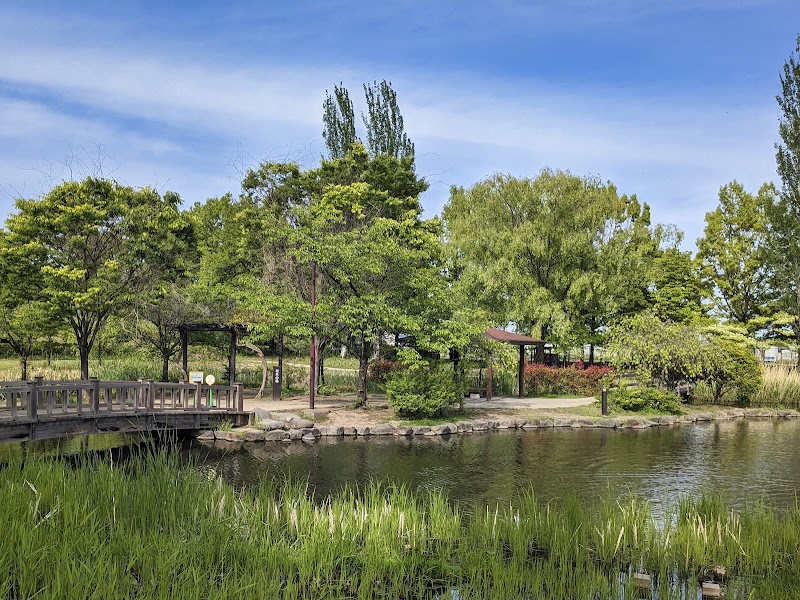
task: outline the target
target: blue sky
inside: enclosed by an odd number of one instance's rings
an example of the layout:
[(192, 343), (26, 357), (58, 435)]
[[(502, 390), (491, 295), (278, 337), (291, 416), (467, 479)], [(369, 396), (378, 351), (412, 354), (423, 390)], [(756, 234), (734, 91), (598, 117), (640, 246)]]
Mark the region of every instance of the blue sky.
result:
[(494, 172), (533, 176), (546, 166), (599, 177), (651, 204), (654, 220), (674, 224), (686, 232), (685, 249), (702, 233), (704, 213), (715, 208), (718, 188), (735, 178), (754, 192), (762, 182), (775, 180), (774, 146), (777, 136), (779, 72), (800, 31), (800, 4), (794, 0), (567, 0), (559, 2), (414, 0), (378, 2), (297, 0), (293, 2), (30, 2), (0, 5), (0, 220), (12, 212), (14, 198), (39, 196), (61, 180), (99, 171), (126, 184), (178, 191), (186, 205), (238, 189), (243, 170), (265, 159), (292, 159), (310, 167), (323, 155), (321, 109), (326, 90), (341, 80), (351, 91), (358, 112), (362, 107), (361, 83), (384, 79), (393, 81), (409, 135), (416, 144), (418, 170), (432, 185), (422, 200), (428, 215), (439, 213), (452, 185), (468, 186)]

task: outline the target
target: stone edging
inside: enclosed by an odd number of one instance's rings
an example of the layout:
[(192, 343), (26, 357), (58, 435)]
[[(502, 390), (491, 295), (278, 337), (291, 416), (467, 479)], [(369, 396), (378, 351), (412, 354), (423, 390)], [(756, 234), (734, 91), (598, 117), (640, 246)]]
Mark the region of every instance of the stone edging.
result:
[(506, 419), (500, 420), (480, 419), (430, 426), (397, 426), (390, 424), (367, 425), (358, 427), (317, 425), (313, 422), (291, 413), (271, 413), (262, 409), (256, 409), (257, 422), (254, 426), (226, 431), (219, 430), (202, 432), (197, 438), (201, 440), (221, 440), (235, 442), (255, 442), (266, 441), (287, 442), (296, 441), (313, 442), (321, 437), (360, 436), (436, 436), (504, 429), (585, 428), (628, 429), (645, 429), (650, 427), (745, 418), (763, 419), (768, 418), (800, 418), (800, 412), (793, 410), (745, 409), (733, 408), (712, 413), (699, 413), (691, 415), (673, 416), (603, 418), (595, 419), (584, 417), (558, 419), (548, 418), (527, 420), (523, 419)]

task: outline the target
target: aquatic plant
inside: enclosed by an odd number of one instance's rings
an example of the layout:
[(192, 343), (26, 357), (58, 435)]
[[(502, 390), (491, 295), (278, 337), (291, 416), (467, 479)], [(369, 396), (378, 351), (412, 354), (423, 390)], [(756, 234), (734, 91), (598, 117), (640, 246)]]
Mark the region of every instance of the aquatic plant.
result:
[(351, 488), (317, 502), (305, 485), (264, 480), (253, 489), (236, 490), (211, 466), (182, 465), (178, 452), (164, 449), (145, 451), (120, 465), (95, 454), (72, 461), (25, 457), (0, 469), (0, 597), (5, 598), (406, 598), (635, 598), (632, 574), (641, 570), (652, 575), (652, 590), (660, 598), (695, 597), (701, 580), (715, 576), (715, 567), (724, 567), (728, 598), (790, 598), (800, 571), (796, 555), (800, 542), (800, 506), (792, 506), (780, 514), (759, 504), (737, 514), (714, 496), (686, 499), (658, 519), (647, 503), (633, 498), (605, 498), (590, 506), (573, 495), (542, 504), (531, 491), (522, 491), (510, 505), (458, 508), (439, 491), (413, 495), (407, 488), (374, 484), (362, 489)]

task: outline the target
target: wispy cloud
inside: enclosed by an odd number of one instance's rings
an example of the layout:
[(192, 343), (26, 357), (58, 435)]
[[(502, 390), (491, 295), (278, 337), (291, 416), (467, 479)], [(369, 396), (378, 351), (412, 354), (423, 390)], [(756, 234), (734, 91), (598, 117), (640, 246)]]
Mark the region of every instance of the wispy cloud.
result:
[[(511, 80), (506, 74), (437, 68), (420, 69), (397, 65), (377, 73), (367, 60), (337, 67), (337, 59), (321, 54), (318, 62), (272, 60), (263, 56), (188, 51), (186, 46), (121, 42), (115, 45), (88, 35), (73, 35), (68, 45), (61, 41), (66, 30), (100, 31), (93, 19), (77, 18), (67, 28), (49, 19), (34, 43), (24, 43), (34, 21), (0, 25), (0, 182), (7, 201), (0, 196), (0, 215), (10, 210), (11, 195), (37, 193), (45, 186), (38, 165), (57, 163), (76, 146), (99, 144), (118, 164), (114, 175), (129, 184), (167, 186), (190, 202), (237, 189), (238, 171), (264, 158), (292, 158), (310, 164), (322, 154), (320, 109), (326, 88), (341, 80), (359, 97), (361, 82), (388, 76), (395, 82), (408, 131), (417, 146), (419, 171), (434, 183), (424, 200), (429, 212), (437, 212), (446, 200), (450, 184), (468, 185), (496, 170), (531, 176), (546, 165), (611, 179), (626, 193), (635, 193), (652, 204), (655, 219), (675, 223), (686, 230), (689, 244), (700, 233), (704, 213), (714, 207), (717, 187), (736, 177), (751, 189), (774, 176), (772, 143), (777, 113), (771, 93), (736, 95), (607, 83), (552, 81), (532, 76)], [(499, 0), (493, 4), (506, 18), (559, 10), (553, 5)], [(599, 4), (607, 16), (616, 11), (621, 19), (636, 4), (627, 0), (607, 0)], [(455, 4), (442, 3), (436, 18), (449, 9), (457, 20), (475, 8), (467, 7), (459, 14)], [(598, 4), (572, 0), (567, 8), (590, 11)], [(688, 1), (675, 0), (662, 10), (688, 10)], [(726, 6), (722, 0), (705, 0), (708, 10)], [(244, 17), (231, 13), (234, 23)]]

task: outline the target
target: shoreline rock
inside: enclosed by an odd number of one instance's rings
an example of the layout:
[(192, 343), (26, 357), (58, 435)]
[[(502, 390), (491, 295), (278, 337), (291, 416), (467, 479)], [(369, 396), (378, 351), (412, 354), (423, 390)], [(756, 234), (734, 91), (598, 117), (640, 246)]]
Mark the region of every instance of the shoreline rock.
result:
[[(515, 429), (525, 430), (551, 428), (571, 429), (594, 428), (623, 430), (628, 429), (639, 430), (653, 427), (716, 422), (741, 418), (754, 419), (785, 419), (800, 418), (800, 411), (789, 409), (731, 408), (709, 413), (699, 413), (678, 416), (674, 415), (609, 417), (539, 418), (529, 420), (509, 418), (500, 420), (483, 418), (429, 426), (394, 425), (390, 423), (357, 426), (323, 425), (318, 426), (310, 420), (293, 413), (273, 413), (260, 408), (255, 411), (256, 421), (253, 425), (229, 430), (207, 430), (197, 434), (196, 439), (206, 442), (217, 441), (235, 443), (286, 442), (297, 441), (312, 443), (323, 437), (396, 436), (409, 438), (413, 436), (440, 437), (461, 434), (481, 433), (491, 431)], [(328, 411), (319, 411), (319, 417), (327, 418)]]

